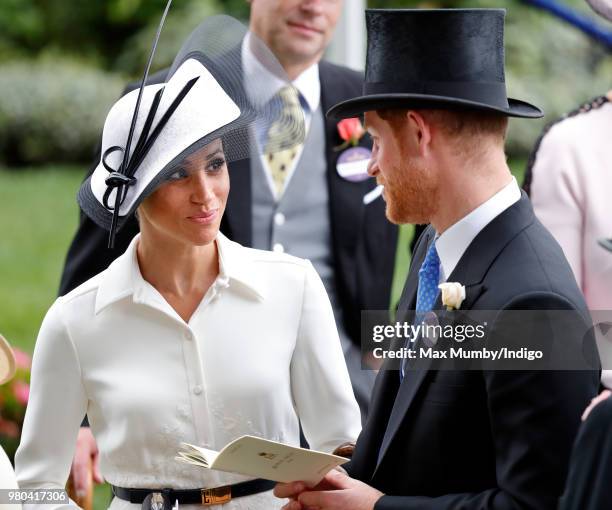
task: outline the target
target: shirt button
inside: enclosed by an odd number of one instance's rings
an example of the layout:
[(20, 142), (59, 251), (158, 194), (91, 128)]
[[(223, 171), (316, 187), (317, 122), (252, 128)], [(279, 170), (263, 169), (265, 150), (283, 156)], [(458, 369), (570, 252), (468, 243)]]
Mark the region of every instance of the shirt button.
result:
[(275, 243), (273, 246), (273, 251), (278, 253), (282, 253), (286, 250), (285, 249), (283, 245), (279, 243)]
[(280, 213), (276, 213), (274, 217), (274, 221), (277, 226), (281, 226), (284, 225), (286, 219), (284, 214), (279, 212)]
[(201, 386), (199, 385), (198, 385), (193, 388), (193, 392), (195, 395), (199, 395), (201, 394), (203, 390)]
[(185, 331), (184, 335), (185, 339), (190, 340), (194, 339), (193, 338), (193, 334), (189, 331)]

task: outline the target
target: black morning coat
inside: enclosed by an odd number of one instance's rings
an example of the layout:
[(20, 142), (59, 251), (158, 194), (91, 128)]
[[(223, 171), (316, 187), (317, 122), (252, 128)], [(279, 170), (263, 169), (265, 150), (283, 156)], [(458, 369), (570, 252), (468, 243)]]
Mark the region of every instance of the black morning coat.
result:
[[(359, 439), (351, 462), (346, 466), (350, 475), (367, 483), (386, 494), (375, 506), (375, 510), (554, 510), (564, 487), (572, 445), (579, 427), (582, 412), (598, 391), (600, 371), (485, 371), (433, 370), (425, 368), (421, 370), (407, 370), (401, 384), (397, 369), (380, 371), (373, 391), (368, 419)], [(470, 245), (447, 281), (466, 285), (466, 298), (460, 310), (572, 310), (584, 313), (586, 305), (559, 245), (535, 217), (529, 200), (523, 192), (522, 199), (502, 213), (483, 229)], [(415, 309), (419, 268), (436, 233), (429, 226), (418, 242), (398, 313)], [(582, 340), (570, 334), (565, 340), (573, 343)], [(590, 336), (588, 348), (595, 349)], [(439, 297), (435, 309), (442, 308)]]

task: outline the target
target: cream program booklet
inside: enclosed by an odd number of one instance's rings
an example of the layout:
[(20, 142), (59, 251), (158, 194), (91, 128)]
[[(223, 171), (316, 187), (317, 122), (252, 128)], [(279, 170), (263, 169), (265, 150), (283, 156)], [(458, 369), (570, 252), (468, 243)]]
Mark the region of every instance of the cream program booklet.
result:
[(280, 482), (304, 481), (310, 485), (315, 485), (332, 469), (347, 462), (346, 458), (321, 452), (286, 445), (281, 443), (252, 436), (246, 435), (233, 441), (227, 445), (219, 452), (214, 451), (186, 443), (181, 443), (182, 450), (178, 452), (177, 460), (206, 468), (260, 478)]

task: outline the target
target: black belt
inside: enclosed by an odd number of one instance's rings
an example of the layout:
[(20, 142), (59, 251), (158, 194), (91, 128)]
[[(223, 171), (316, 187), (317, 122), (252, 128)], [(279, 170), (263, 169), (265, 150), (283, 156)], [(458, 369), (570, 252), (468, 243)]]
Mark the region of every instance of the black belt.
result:
[(242, 497), (260, 493), (273, 489), (276, 483), (272, 481), (261, 479), (256, 479), (248, 481), (225, 486), (208, 489), (165, 489), (125, 488), (112, 486), (112, 491), (115, 496), (131, 503), (143, 503), (149, 495), (163, 499), (166, 504), (174, 505), (177, 500), (181, 504), (197, 504), (205, 506), (216, 505), (226, 503), (234, 498)]

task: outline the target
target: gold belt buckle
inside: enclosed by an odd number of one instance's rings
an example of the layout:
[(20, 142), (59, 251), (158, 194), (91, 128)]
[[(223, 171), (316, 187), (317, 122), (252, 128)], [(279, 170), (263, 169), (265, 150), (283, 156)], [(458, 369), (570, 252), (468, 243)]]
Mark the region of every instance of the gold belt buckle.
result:
[(231, 486), (226, 486), (222, 487), (208, 489), (201, 489), (202, 505), (205, 506), (220, 505), (228, 502), (232, 500), (231, 493)]

